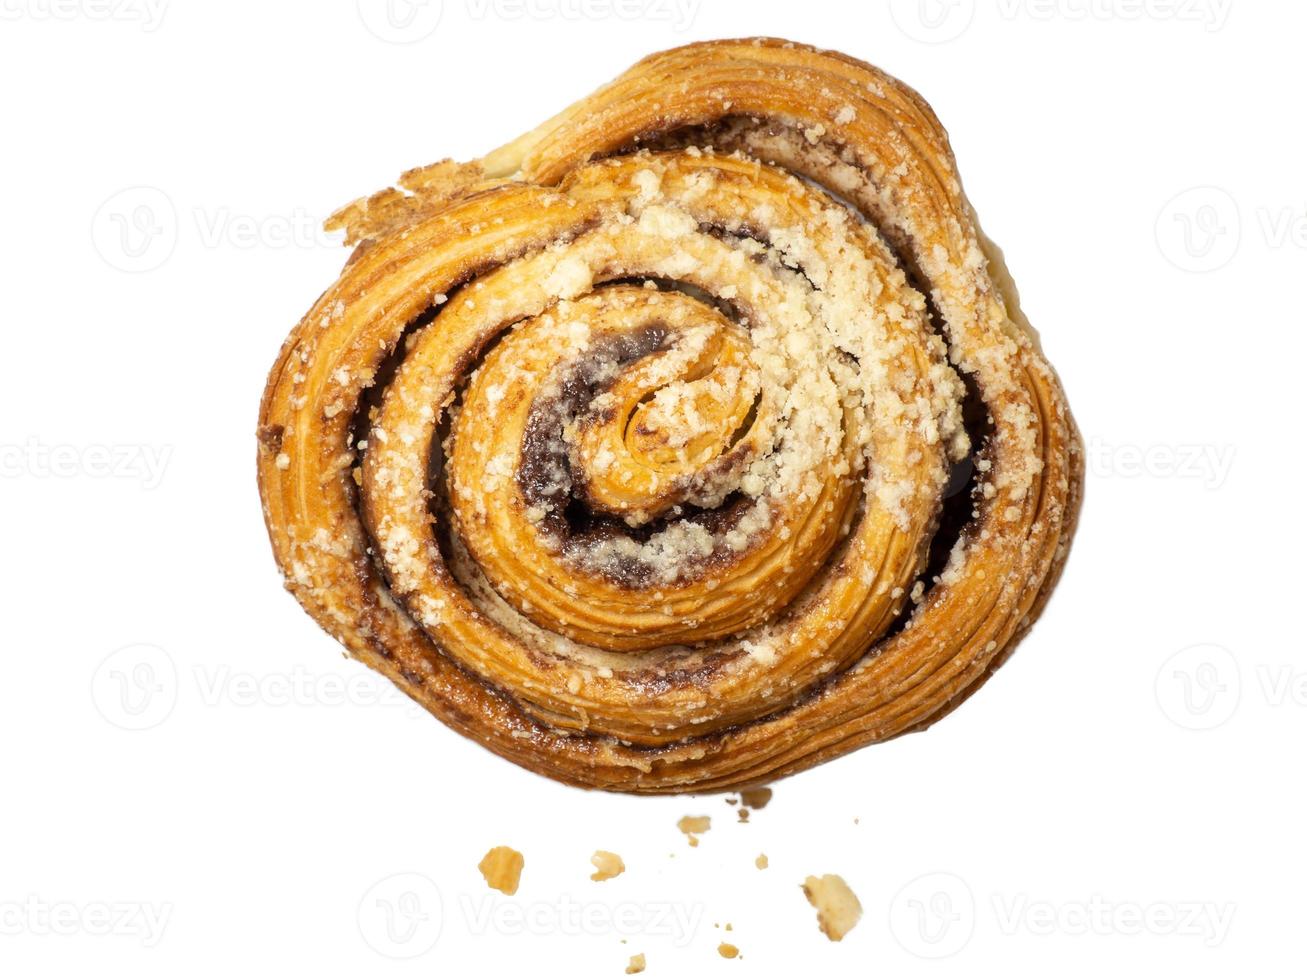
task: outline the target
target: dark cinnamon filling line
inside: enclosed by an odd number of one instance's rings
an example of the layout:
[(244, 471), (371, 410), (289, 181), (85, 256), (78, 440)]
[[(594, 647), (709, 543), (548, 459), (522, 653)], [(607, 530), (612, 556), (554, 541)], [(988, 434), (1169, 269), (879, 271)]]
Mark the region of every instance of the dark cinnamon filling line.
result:
[(571, 464), (562, 435), (566, 423), (583, 415), (597, 396), (611, 387), (621, 369), (642, 358), (668, 349), (671, 332), (664, 323), (649, 323), (631, 332), (605, 334), (594, 339), (583, 355), (563, 368), (556, 393), (537, 395), (532, 404), (524, 432), (517, 475), (518, 486), (528, 507), (541, 507), (548, 511), (541, 523), (548, 534), (562, 536), (569, 534), (568, 524), (563, 515), (572, 491)]
[[(556, 393), (538, 395), (531, 407), (521, 449), (517, 478), (526, 506), (545, 510), (540, 529), (560, 541), (564, 557), (580, 563), (588, 552), (609, 539), (626, 538), (642, 544), (677, 522), (695, 523), (714, 536), (730, 531), (742, 518), (753, 501), (738, 492), (731, 494), (715, 509), (682, 503), (665, 515), (636, 526), (596, 510), (574, 491), (570, 458), (561, 433), (571, 420), (598, 422), (613, 420), (596, 416), (590, 404), (615, 382), (622, 369), (642, 358), (669, 349), (672, 332), (663, 324), (655, 322), (626, 333), (605, 334), (594, 339), (584, 355), (565, 367)], [(640, 559), (619, 556), (605, 562), (601, 571), (607, 579), (633, 589), (645, 588), (659, 581), (655, 570)], [(686, 573), (700, 572), (724, 557), (715, 554), (686, 562)], [(735, 458), (728, 452), (713, 463), (728, 466)]]

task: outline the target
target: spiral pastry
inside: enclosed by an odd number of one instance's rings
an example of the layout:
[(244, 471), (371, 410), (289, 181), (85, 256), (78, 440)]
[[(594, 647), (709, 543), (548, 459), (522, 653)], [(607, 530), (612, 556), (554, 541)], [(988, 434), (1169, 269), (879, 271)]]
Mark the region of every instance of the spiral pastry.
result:
[(330, 220), (356, 247), (341, 276), (292, 332), (271, 372), (259, 415), (259, 475), (267, 525), (288, 589), (327, 631), (449, 725), (516, 763), (569, 783), (632, 792), (670, 792), (754, 785), (933, 722), (977, 687), (1032, 625), (1058, 577), (1074, 528), (1083, 478), (1078, 436), (1058, 382), (1021, 312), (1000, 255), (977, 228), (942, 127), (919, 95), (873, 67), (838, 54), (767, 38), (697, 44), (652, 56), (536, 130), (472, 163), (443, 162), (407, 173), (398, 186), (349, 205)]

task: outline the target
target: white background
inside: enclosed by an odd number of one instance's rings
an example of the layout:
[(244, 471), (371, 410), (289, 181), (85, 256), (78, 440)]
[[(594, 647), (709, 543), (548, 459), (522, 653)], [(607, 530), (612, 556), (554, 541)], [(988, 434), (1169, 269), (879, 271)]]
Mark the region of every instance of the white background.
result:
[[(1277, 976), (1301, 970), (1304, 881), (1302, 761), (1307, 679), (1301, 632), (1303, 272), (1307, 249), (1302, 6), (1234, 0), (931, 0), (888, 4), (701, 0), (446, 0), (418, 8), (409, 27), (388, 22), (383, 0), (285, 3), (0, 0), (4, 318), (3, 448), (5, 652), (0, 697), (5, 789), (0, 814), (0, 973), (8, 977), (313, 977), (620, 976), (630, 953), (647, 953), (649, 976), (1073, 976)], [(983, 691), (929, 733), (874, 747), (779, 784), (773, 804), (741, 827), (722, 798), (646, 800), (569, 790), (504, 763), (440, 726), (340, 652), (281, 589), (262, 526), (254, 476), (256, 406), (266, 372), (286, 332), (337, 272), (345, 253), (313, 228), (335, 207), (437, 157), (471, 158), (527, 129), (651, 51), (696, 39), (762, 33), (836, 47), (884, 67), (924, 93), (949, 129), (971, 199), (1007, 257), (1085, 433), (1091, 465), (1082, 527), (1058, 594), (1025, 646)], [(841, 873), (861, 897), (866, 915), (843, 944), (827, 942), (797, 887), (806, 874)], [(486, 891), (475, 864), (496, 843), (525, 852), (524, 884), (513, 900)], [(587, 879), (594, 848), (622, 853), (629, 872), (602, 885)], [(684, 813), (710, 813), (715, 827), (693, 851), (674, 827)], [(723, 937), (742, 948), (743, 962), (717, 957)]]

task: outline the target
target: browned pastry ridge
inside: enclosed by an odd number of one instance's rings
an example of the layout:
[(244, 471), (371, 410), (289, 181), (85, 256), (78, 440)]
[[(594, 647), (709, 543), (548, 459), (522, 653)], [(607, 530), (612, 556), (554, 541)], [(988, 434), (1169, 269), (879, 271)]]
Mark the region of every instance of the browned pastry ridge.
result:
[(918, 94), (877, 69), (843, 55), (767, 38), (697, 44), (654, 55), (529, 134), (471, 163), (442, 162), (406, 173), (397, 187), (352, 203), (329, 221), (356, 247), (340, 276), (292, 332), (271, 371), (260, 409), (258, 471), (267, 527), (287, 587), (326, 631), (448, 725), (511, 761), (568, 784), (658, 794), (758, 784), (934, 722), (998, 667), (1039, 614), (1062, 570), (1083, 489), (1080, 441), (1058, 381), (1023, 314), (1000, 253), (980, 232), (941, 125)]

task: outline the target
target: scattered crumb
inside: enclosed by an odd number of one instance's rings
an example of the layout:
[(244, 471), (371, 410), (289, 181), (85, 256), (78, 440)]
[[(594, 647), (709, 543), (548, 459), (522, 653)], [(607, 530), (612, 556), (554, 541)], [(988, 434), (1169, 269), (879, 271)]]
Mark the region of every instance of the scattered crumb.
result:
[(521, 873), (524, 866), (524, 859), (522, 854), (507, 846), (498, 846), (489, 850), (478, 866), (488, 886), (510, 896), (515, 894), (519, 885)]
[(755, 860), (755, 866), (760, 870), (767, 869), (769, 865), (769, 861), (767, 855), (764, 853), (760, 853)]
[(679, 830), (686, 835), (690, 846), (697, 847), (699, 842), (698, 836), (708, 831), (711, 826), (711, 818), (707, 816), (686, 816), (680, 819), (677, 825)]
[(828, 874), (820, 877), (809, 876), (801, 886), (809, 902), (817, 911), (819, 926), (831, 941), (840, 941), (856, 925), (862, 915), (862, 908), (856, 896), (840, 876)]
[(723, 942), (718, 945), (718, 952), (723, 958), (730, 959), (736, 958), (739, 954), (739, 949), (732, 944)]
[(620, 856), (614, 853), (600, 850), (595, 852), (590, 859), (596, 870), (590, 877), (594, 881), (604, 881), (616, 877), (625, 871), (625, 866)]
[[(740, 791), (738, 801), (740, 807), (737, 812), (740, 823), (748, 823), (752, 810), (762, 809), (770, 802), (772, 795), (772, 789), (765, 787), (756, 787)], [(726, 802), (733, 807), (737, 805), (737, 799), (733, 797), (727, 797)]]
[(646, 961), (645, 954), (642, 953), (631, 956), (625, 971), (626, 974), (637, 974), (643, 972), (646, 966)]

